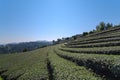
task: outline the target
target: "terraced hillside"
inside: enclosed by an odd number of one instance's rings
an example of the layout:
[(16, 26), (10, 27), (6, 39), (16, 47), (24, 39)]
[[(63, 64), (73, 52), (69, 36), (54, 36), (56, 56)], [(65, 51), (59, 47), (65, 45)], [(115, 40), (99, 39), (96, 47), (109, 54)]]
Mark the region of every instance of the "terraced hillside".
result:
[(67, 43), (61, 44), (56, 45), (43, 48), (29, 52), (13, 54), (0, 54), (0, 75), (3, 79), (4, 80), (120, 80), (120, 29), (118, 26), (117, 28), (113, 28), (102, 32), (92, 34)]

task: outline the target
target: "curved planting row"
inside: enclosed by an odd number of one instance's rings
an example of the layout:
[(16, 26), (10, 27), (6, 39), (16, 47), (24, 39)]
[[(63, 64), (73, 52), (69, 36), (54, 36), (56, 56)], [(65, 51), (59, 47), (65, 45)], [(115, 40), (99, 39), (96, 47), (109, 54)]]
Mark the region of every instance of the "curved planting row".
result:
[(111, 34), (102, 35), (90, 37), (81, 37), (81, 38), (71, 42), (68, 43), (72, 44), (77, 43), (85, 41), (97, 40), (101, 39), (110, 38), (120, 37), (120, 30), (119, 32), (113, 33), (111, 31)]
[(103, 75), (101, 76), (105, 76), (106, 79), (111, 80), (119, 80), (120, 78), (120, 56), (109, 55), (105, 55), (91, 54), (86, 54), (82, 53), (84, 54), (72, 53), (63, 51), (56, 49), (56, 52), (59, 56), (74, 62), (78, 64), (79, 65), (84, 66), (91, 69), (98, 74)]
[(114, 46), (110, 47), (101, 47), (87, 48), (68, 48), (62, 47), (64, 48), (58, 48), (61, 50), (69, 52), (78, 53), (83, 53), (92, 54), (90, 53), (99, 54), (108, 54), (119, 55), (120, 53), (120, 46)]
[(105, 47), (116, 46), (120, 46), (120, 41), (114, 41), (110, 42), (106, 42), (96, 43), (84, 44), (78, 45), (80, 44), (76, 45), (66, 45), (66, 47), (73, 48), (85, 48), (98, 47)]
[(47, 62), (46, 61), (47, 57), (46, 56), (46, 49), (41, 49), (39, 50), (33, 51), (24, 53), (16, 54), (10, 54), (0, 55), (0, 73), (1, 73), (0, 75), (6, 80), (47, 80), (48, 78)]
[(53, 72), (52, 70), (53, 74), (52, 72), (53, 77), (54, 78), (50, 80), (104, 80), (102, 78), (95, 75), (92, 71), (88, 70), (84, 67), (77, 66), (77, 65), (72, 62), (71, 62), (59, 57), (56, 53), (55, 54), (52, 47), (49, 51), (48, 56), (48, 60), (49, 58), (50, 64), (51, 65)]
[(120, 27), (113, 27), (113, 28), (99, 32), (92, 34), (91, 34), (86, 37), (90, 36), (89, 37), (101, 35), (110, 34), (108, 33), (112, 34), (111, 33), (119, 32), (120, 31)]
[(87, 41), (79, 41), (75, 43), (70, 43), (66, 45), (75, 45), (86, 44), (95, 43), (108, 42), (120, 41), (120, 37), (115, 37), (113, 38), (107, 38), (95, 40)]

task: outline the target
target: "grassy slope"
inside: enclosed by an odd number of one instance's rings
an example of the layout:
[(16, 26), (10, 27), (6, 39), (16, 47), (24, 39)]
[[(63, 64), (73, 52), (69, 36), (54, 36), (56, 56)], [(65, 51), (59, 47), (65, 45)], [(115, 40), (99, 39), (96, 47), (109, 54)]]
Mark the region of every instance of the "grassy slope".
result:
[(34, 80), (34, 79), (38, 80), (43, 79), (48, 79), (47, 64), (45, 63), (47, 63), (46, 59), (47, 59), (46, 55), (46, 51), (43, 47), (43, 49), (39, 49), (34, 51), (24, 53), (16, 54), (1, 54), (0, 57), (0, 73), (2, 73), (2, 75), (0, 75), (8, 80), (13, 79), (23, 80), (23, 79), (25, 80), (30, 79)]
[(59, 57), (59, 56), (56, 55), (56, 53), (54, 53), (54, 47), (57, 47), (55, 46), (53, 47), (48, 47), (44, 48), (29, 52), (17, 54), (1, 54), (0, 57), (0, 64), (1, 62), (0, 68), (0, 72), (4, 71), (1, 76), (6, 79), (9, 80), (13, 79), (22, 80), (46, 80), (50, 79), (49, 73), (47, 69), (48, 65), (47, 67), (48, 60), (49, 60), (51, 64), (50, 66), (54, 68), (54, 70), (52, 74), (54, 78), (52, 79), (57, 80), (67, 80), (65, 79), (71, 80), (76, 79), (74, 80), (79, 80), (83, 79), (88, 80), (86, 79), (95, 80), (103, 80), (99, 77), (95, 76), (95, 75), (92, 71), (88, 70), (84, 67), (78, 66), (74, 63)]
[[(2, 74), (1, 76), (4, 78), (6, 78), (8, 80), (12, 79), (23, 80), (23, 79), (26, 80), (32, 79), (33, 80), (48, 80), (50, 76), (49, 77), (49, 73), (47, 69), (47, 64), (48, 58), (51, 64), (51, 68), (52, 66), (54, 70), (52, 74), (55, 79), (56, 80), (66, 80), (67, 77), (70, 80), (75, 79), (79, 80), (80, 79), (84, 79), (88, 77), (89, 79), (90, 80), (96, 80), (97, 78), (98, 77), (95, 77), (93, 72), (89, 71), (89, 69), (85, 69), (85, 68), (84, 64), (81, 68), (81, 66), (78, 66), (74, 63), (59, 57), (59, 55), (58, 57), (54, 51), (54, 48), (56, 48), (60, 55), (71, 56), (71, 57), (74, 56), (73, 59), (78, 61), (77, 58), (85, 63), (87, 62), (85, 62), (87, 59), (92, 61), (93, 59), (93, 62), (96, 61), (100, 61), (107, 64), (108, 59), (112, 60), (115, 57), (114, 55), (108, 55), (90, 54), (81, 54), (83, 55), (76, 53), (69, 53), (64, 51), (60, 51), (58, 45), (57, 45), (53, 47), (48, 47), (44, 48), (29, 52), (17, 54), (1, 54), (0, 57), (0, 73), (3, 72)], [(81, 73), (81, 71), (85, 73), (83, 74)], [(118, 65), (119, 61), (118, 63), (114, 63)], [(103, 66), (101, 63), (100, 66)], [(120, 57), (118, 56), (116, 56), (116, 57)], [(96, 60), (94, 60), (95, 57)], [(83, 75), (81, 76), (80, 76), (81, 74)], [(99, 80), (100, 78), (98, 76)], [(101, 57), (102, 55), (102, 59)], [(4, 72), (2, 71), (6, 71)], [(60, 53), (61, 52), (63, 53)], [(116, 72), (115, 73), (116, 75)], [(56, 74), (57, 73), (59, 74)]]

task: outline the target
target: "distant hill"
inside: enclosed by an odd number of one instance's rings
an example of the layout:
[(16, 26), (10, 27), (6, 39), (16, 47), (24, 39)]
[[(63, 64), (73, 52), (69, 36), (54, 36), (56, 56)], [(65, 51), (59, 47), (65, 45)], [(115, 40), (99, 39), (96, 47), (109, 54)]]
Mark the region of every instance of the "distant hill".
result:
[(0, 45), (0, 54), (3, 53), (13, 53), (20, 52), (29, 51), (39, 48), (47, 46), (52, 44), (52, 42), (46, 41), (37, 41), (33, 42), (26, 42), (16, 43), (12, 43), (4, 45)]

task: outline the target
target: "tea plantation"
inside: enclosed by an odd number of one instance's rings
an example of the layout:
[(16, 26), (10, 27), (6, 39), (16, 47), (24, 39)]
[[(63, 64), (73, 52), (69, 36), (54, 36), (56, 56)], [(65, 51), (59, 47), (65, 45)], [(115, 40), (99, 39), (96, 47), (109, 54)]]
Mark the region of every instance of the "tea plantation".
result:
[(0, 80), (120, 80), (120, 27), (115, 27), (117, 28), (112, 28), (108, 30), (91, 34), (80, 38), (76, 40), (61, 44), (54, 45), (28, 52), (21, 53), (5, 54), (0, 54)]

